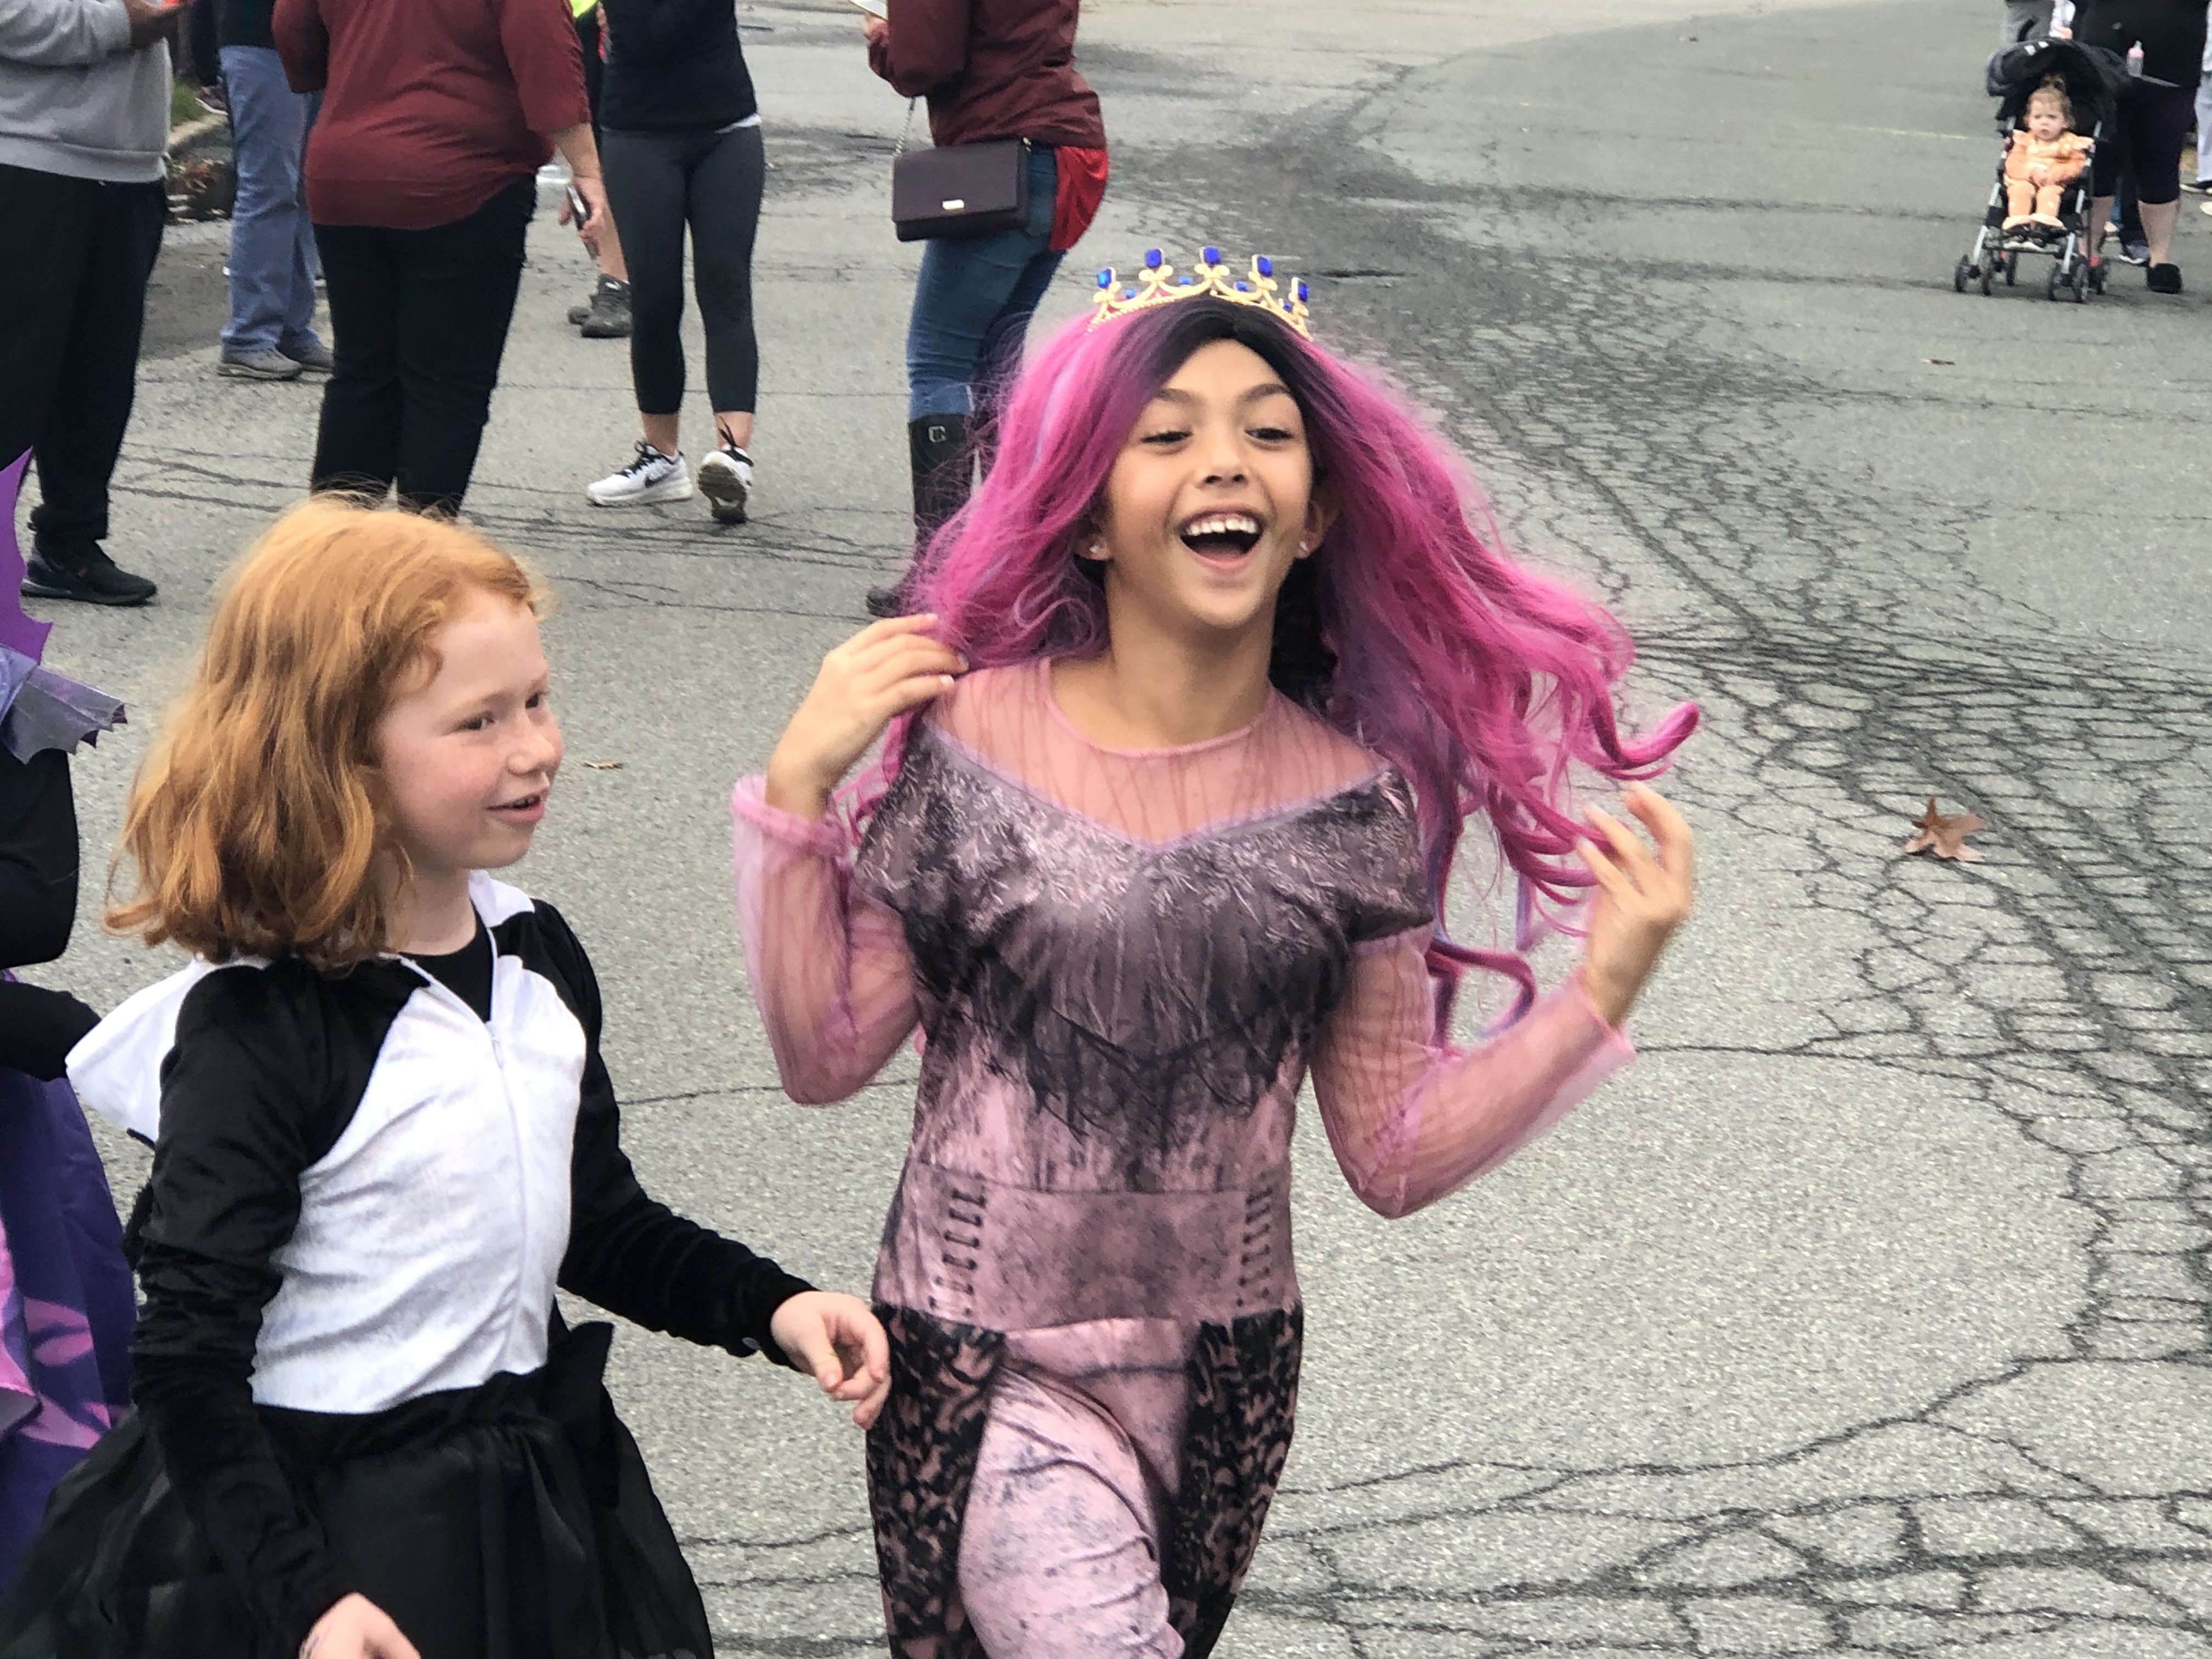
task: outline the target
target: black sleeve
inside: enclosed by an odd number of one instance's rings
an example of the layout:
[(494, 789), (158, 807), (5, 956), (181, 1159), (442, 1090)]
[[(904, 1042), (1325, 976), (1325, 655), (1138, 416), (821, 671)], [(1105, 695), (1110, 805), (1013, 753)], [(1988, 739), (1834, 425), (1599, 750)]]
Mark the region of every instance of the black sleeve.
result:
[(571, 1234), (558, 1279), (562, 1287), (638, 1324), (742, 1355), (762, 1350), (781, 1363), (790, 1364), (770, 1336), (769, 1322), (784, 1300), (814, 1288), (742, 1244), (676, 1214), (646, 1194), (620, 1145), (619, 1109), (600, 1054), (601, 1004), (597, 981), (580, 944), (556, 910), (538, 905), (547, 949), (569, 991), (588, 1043), (573, 1155)]
[[(208, 975), (180, 1007), (173, 1048), (162, 1066), (161, 1121), (137, 1262), (144, 1299), (132, 1345), (133, 1396), (174, 1490), (277, 1652), (295, 1652), (315, 1620), (352, 1589), (331, 1555), (319, 1519), (301, 1501), (283, 1470), (251, 1396), (251, 1377), (263, 1310), (282, 1283), (271, 1256), (289, 1239), (301, 1213), (300, 1173), (327, 1152), (343, 1121), (331, 1121), (328, 1051), (310, 975), (294, 963), (264, 969), (240, 968)], [(342, 1103), (349, 1118), (358, 1095)]]
[(57, 750), (42, 750), (24, 763), (0, 744), (0, 969), (50, 961), (64, 954), (75, 917), (79, 869), (78, 833), (67, 757)]
[(46, 1081), (63, 1077), (68, 1052), (98, 1023), (99, 1015), (87, 1005), (67, 993), (21, 982), (0, 981), (0, 1066), (11, 1067)]

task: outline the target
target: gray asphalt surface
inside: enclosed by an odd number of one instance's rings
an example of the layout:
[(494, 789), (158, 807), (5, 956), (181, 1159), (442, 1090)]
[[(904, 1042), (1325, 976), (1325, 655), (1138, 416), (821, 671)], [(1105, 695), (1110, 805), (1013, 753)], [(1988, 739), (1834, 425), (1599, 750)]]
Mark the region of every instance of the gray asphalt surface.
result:
[[(1391, 368), (1462, 443), (1525, 556), (1606, 594), (1643, 641), (1635, 708), (1696, 696), (1708, 720), (1670, 786), (1704, 836), (1705, 902), (1634, 1024), (1643, 1060), (1516, 1164), (1427, 1214), (1387, 1224), (1356, 1206), (1311, 1133), (1302, 1144), (1299, 1256), (1311, 1311), (1299, 1442), (1248, 1594), (1220, 1651), (1227, 1656), (1925, 1652), (2021, 1659), (2212, 1655), (2212, 1370), (2206, 1365), (2212, 1209), (2208, 660), (2201, 424), (2212, 374), (2212, 222), (2186, 207), (2178, 254), (2193, 291), (2160, 300), (2130, 270), (2091, 306), (1950, 291), (1996, 157), (1978, 80), (2000, 9), (1973, 0), (1679, 15), (1658, 0), (1492, 9), (1380, 0), (1369, 15), (1294, 0), (1276, 9), (1102, 0), (1084, 53), (1117, 141), (1110, 206), (1048, 303), (1072, 315), (1097, 263), (1217, 238), (1314, 274), (1324, 337)], [(596, 955), (633, 1151), (656, 1192), (826, 1283), (861, 1288), (903, 1144), (911, 1063), (844, 1108), (802, 1111), (780, 1097), (727, 923), (726, 790), (763, 760), (822, 651), (857, 624), (860, 592), (895, 557), (904, 516), (900, 349), (911, 258), (884, 225), (884, 172), (901, 107), (860, 69), (847, 7), (743, 7), (774, 167), (758, 274), (766, 363), (757, 522), (722, 532), (694, 504), (614, 515), (581, 500), (631, 441), (623, 349), (577, 340), (559, 317), (588, 278), (572, 239), (541, 221), (471, 511), (551, 577), (564, 606), (549, 629), (572, 763), (523, 881), (566, 908)], [(93, 867), (148, 728), (185, 672), (222, 563), (302, 485), (316, 394), (215, 380), (221, 232), (191, 228), (165, 252), (112, 550), (165, 584), (155, 610), (62, 616), (52, 660), (132, 698), (135, 726), (76, 768)], [(791, 1377), (626, 1331), (615, 1382), (708, 1590), (724, 1653), (831, 1657), (879, 1644), (856, 1436)], [(49, 977), (106, 1006), (170, 965), (96, 933), (94, 882), (75, 950)], [(1928, 793), (1992, 820), (1972, 867), (1899, 855)], [(119, 1189), (144, 1164), (113, 1147)]]

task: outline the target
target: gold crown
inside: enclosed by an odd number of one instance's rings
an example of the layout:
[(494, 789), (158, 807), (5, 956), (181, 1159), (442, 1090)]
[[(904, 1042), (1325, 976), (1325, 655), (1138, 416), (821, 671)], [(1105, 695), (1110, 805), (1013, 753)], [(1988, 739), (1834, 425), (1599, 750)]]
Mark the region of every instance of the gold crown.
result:
[(1158, 249), (1149, 250), (1135, 283), (1123, 283), (1111, 266), (1099, 271), (1092, 327), (1117, 317), (1185, 300), (1210, 297), (1267, 309), (1302, 335), (1310, 337), (1308, 324), (1310, 289), (1304, 279), (1291, 280), (1285, 292), (1274, 278), (1273, 262), (1267, 256), (1254, 256), (1247, 276), (1233, 276), (1214, 246), (1203, 248), (1194, 272), (1178, 277)]

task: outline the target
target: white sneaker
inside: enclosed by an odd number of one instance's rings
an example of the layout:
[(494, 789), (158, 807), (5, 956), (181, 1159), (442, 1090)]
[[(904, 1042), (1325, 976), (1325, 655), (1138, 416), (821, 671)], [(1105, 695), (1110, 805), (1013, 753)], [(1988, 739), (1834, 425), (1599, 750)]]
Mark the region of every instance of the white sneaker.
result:
[(726, 524), (745, 523), (754, 472), (753, 464), (745, 451), (726, 443), (704, 458), (698, 471), (698, 490), (708, 500), (715, 520)]
[(641, 440), (635, 446), (635, 459), (617, 471), (587, 486), (586, 495), (595, 504), (606, 507), (633, 505), (688, 499), (693, 493), (693, 483), (683, 455), (665, 455)]

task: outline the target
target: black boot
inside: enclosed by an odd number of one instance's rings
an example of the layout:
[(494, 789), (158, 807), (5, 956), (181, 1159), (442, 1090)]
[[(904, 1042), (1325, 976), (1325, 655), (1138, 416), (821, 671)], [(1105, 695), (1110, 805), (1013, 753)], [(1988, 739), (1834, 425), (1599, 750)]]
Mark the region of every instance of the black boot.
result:
[(869, 589), (866, 607), (874, 617), (885, 617), (904, 614), (919, 558), (935, 533), (967, 503), (974, 472), (974, 454), (969, 441), (969, 417), (964, 415), (927, 416), (909, 422), (909, 444), (915, 537), (914, 556), (897, 583)]

